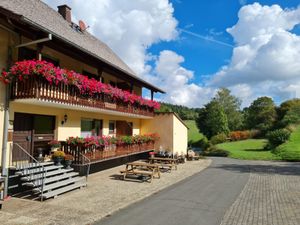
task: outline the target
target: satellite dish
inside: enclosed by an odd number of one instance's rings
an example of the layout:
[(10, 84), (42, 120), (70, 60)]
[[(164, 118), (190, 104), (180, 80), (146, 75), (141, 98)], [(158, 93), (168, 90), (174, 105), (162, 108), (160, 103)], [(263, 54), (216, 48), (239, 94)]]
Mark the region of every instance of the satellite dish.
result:
[(84, 31), (88, 28), (85, 23), (81, 20), (79, 20), (79, 26), (82, 32), (83, 31)]

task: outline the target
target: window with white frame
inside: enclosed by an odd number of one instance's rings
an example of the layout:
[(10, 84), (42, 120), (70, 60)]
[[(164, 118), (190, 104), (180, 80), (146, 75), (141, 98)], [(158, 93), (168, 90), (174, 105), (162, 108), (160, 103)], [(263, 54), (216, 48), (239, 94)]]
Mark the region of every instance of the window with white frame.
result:
[(116, 132), (116, 121), (110, 120), (109, 123), (109, 134), (115, 134)]
[(102, 120), (93, 119), (83, 118), (81, 120), (81, 137), (96, 136), (101, 136), (102, 134)]

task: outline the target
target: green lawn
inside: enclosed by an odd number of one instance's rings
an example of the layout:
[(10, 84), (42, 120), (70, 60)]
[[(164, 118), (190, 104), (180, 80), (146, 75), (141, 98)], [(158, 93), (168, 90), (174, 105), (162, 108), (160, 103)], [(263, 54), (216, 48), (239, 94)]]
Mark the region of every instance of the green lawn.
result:
[(197, 127), (196, 122), (193, 120), (186, 120), (185, 123), (189, 128), (188, 133), (188, 139), (189, 143), (194, 144), (192, 143), (196, 143), (203, 138), (203, 136), (199, 131)]
[(265, 139), (250, 139), (246, 140), (233, 142), (228, 142), (216, 145), (220, 149), (221, 149), (229, 151), (229, 157), (233, 158), (249, 160), (280, 160), (280, 156), (274, 154), (269, 150), (264, 150), (264, 147), (267, 142)]
[(289, 141), (277, 147), (276, 151), (278, 151), (278, 155), (284, 160), (293, 161), (300, 161), (300, 125), (291, 135)]

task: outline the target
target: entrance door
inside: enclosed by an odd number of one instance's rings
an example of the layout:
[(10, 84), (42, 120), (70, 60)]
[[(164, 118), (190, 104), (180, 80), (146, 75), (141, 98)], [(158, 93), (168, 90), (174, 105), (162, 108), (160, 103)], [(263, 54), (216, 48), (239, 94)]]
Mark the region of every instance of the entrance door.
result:
[(31, 114), (19, 113), (15, 113), (14, 126), (13, 139), (13, 143), (17, 143), (19, 145), (13, 144), (12, 159), (13, 162), (23, 160), (29, 160), (30, 157), (25, 153), (22, 149), (32, 156), (37, 156), (36, 150), (38, 147), (43, 148), (44, 154), (49, 152), (49, 147), (48, 142), (54, 139), (55, 120), (54, 116), (39, 115)]
[(116, 121), (116, 132), (117, 136), (131, 136), (133, 132), (132, 131), (132, 123), (128, 123), (127, 121)]
[(19, 144), (13, 146), (12, 157), (12, 161), (28, 160), (29, 157), (21, 150), (19, 146), (20, 146), (28, 152), (28, 153), (32, 155), (32, 144), (33, 124), (33, 118), (30, 114), (16, 113), (15, 114), (14, 122), (13, 143)]

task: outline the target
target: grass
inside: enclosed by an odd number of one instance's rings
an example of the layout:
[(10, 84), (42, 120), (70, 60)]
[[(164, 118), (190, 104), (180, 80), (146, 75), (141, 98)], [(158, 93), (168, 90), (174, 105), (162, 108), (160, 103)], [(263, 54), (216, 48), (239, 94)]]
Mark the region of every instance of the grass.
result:
[(300, 161), (300, 126), (298, 126), (295, 131), (291, 134), (289, 141), (277, 147), (276, 152), (278, 152), (278, 154), (283, 160), (292, 161)]
[(216, 145), (220, 149), (227, 150), (229, 153), (229, 157), (238, 159), (251, 160), (279, 160), (282, 158), (281, 157), (275, 154), (274, 154), (269, 150), (264, 150), (264, 146), (266, 145), (267, 141), (264, 139), (250, 139), (246, 140), (233, 142), (228, 142)]
[(189, 128), (188, 133), (188, 142), (192, 145), (196, 144), (199, 141), (203, 138), (203, 134), (200, 133), (198, 129), (195, 121), (193, 120), (186, 120), (185, 123), (188, 127)]

